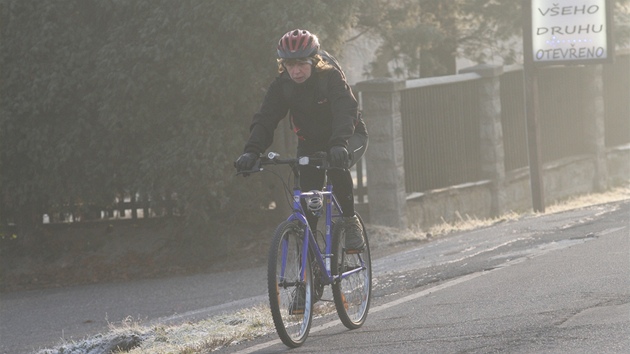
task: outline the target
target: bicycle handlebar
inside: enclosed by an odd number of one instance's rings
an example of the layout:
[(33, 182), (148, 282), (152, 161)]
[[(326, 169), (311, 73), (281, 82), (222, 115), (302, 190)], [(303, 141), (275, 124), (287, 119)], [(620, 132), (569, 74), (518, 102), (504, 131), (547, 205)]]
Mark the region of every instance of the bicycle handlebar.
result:
[(341, 168), (331, 167), (327, 159), (327, 152), (317, 152), (311, 155), (298, 157), (296, 158), (281, 159), (279, 154), (275, 152), (269, 152), (266, 156), (261, 154), (251, 171), (238, 171), (236, 175), (243, 174), (247, 174), (259, 172), (263, 170), (262, 166), (269, 165), (289, 165), (293, 167), (310, 165), (320, 169), (328, 170), (331, 169), (339, 169)]
[(280, 154), (274, 152), (270, 152), (265, 156), (260, 156), (261, 165), (281, 164), (296, 165), (311, 165), (317, 167), (326, 168), (330, 168), (327, 160), (327, 154), (324, 152), (318, 152), (312, 155), (286, 159), (280, 159)]

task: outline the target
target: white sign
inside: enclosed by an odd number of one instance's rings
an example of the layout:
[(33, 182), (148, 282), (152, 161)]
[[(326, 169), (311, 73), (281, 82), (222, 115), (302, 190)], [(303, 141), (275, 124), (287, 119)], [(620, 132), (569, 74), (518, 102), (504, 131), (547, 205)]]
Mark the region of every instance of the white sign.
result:
[(533, 59), (534, 63), (561, 64), (573, 63), (578, 64), (582, 62), (605, 61), (612, 58), (612, 46), (609, 40), (609, 29), (606, 0), (532, 0), (531, 10), (532, 18), (532, 29)]

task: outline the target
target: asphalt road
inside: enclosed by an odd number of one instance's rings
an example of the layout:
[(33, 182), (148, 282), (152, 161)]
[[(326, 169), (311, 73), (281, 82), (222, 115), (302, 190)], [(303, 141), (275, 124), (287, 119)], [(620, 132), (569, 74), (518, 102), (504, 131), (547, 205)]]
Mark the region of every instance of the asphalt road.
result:
[[(360, 329), (349, 331), (333, 316), (316, 321), (307, 342), (291, 353), (315, 352), (340, 353), (579, 353), (630, 353), (630, 204), (627, 202), (523, 220), (439, 240), (377, 262), (378, 281), (373, 304), (366, 324)], [(288, 350), (276, 338), (270, 336), (219, 351), (225, 353), (276, 353)], [(402, 271), (385, 271), (396, 263)]]
[[(315, 321), (308, 342), (294, 352), (478, 352), (589, 352), (607, 353), (630, 352), (630, 200), (556, 214), (530, 217), (484, 229), (444, 237), (374, 261), (374, 285), (372, 309), (365, 326), (350, 332), (333, 315)], [(238, 272), (201, 275), (127, 283), (105, 284), (4, 294), (0, 295), (0, 353), (28, 353), (42, 347), (52, 347), (60, 338), (77, 339), (106, 331), (109, 322), (116, 323), (129, 316), (147, 323), (187, 321), (233, 310), (266, 301), (265, 269), (261, 268)], [(285, 347), (272, 335), (219, 351), (267, 353), (285, 351)]]

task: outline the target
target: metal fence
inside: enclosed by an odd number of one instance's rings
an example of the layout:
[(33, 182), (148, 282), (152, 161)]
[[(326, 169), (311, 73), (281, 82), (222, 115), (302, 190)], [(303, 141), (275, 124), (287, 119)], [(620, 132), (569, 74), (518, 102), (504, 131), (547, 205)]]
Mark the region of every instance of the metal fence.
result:
[[(542, 162), (548, 162), (565, 157), (586, 153), (589, 149), (584, 124), (587, 118), (588, 111), (583, 106), (586, 101), (586, 89), (584, 81), (584, 67), (555, 67), (541, 70), (539, 77), (539, 126), (541, 137)], [(508, 68), (501, 78), (501, 109), (506, 171), (528, 166), (527, 147), (527, 141), (522, 68)]]
[(613, 64), (604, 66), (603, 70), (604, 84), (605, 127), (614, 127), (615, 128), (605, 130), (605, 139), (607, 147), (622, 145), (630, 142), (630, 50), (628, 50), (622, 55), (617, 55)]
[(541, 135), (542, 162), (547, 162), (574, 155), (584, 154), (588, 152), (586, 132), (584, 125), (587, 118), (583, 102), (587, 102), (585, 83), (583, 79), (584, 75), (584, 67), (555, 67), (541, 70), (539, 77), (539, 120)]
[[(407, 81), (408, 89), (401, 91), (401, 107), (406, 188), (408, 193), (421, 192), (484, 179), (481, 160), (479, 106), (478, 102), (479, 80), (468, 74), (464, 74), (438, 80), (424, 79)], [(590, 82), (586, 82), (586, 67), (553, 67), (542, 69), (539, 78), (539, 125), (541, 136), (542, 161), (549, 162), (566, 157), (588, 153), (590, 144), (585, 124), (589, 110), (585, 108)], [(504, 74), (500, 78), (500, 96), (505, 170), (509, 171), (528, 166), (526, 126), (522, 68), (506, 66)], [(606, 146), (610, 147), (630, 143), (630, 53), (624, 53), (617, 56), (614, 64), (605, 64), (603, 69)]]
[(500, 90), (501, 116), (503, 140), (504, 152), (504, 163), (506, 171), (528, 166), (527, 140), (524, 95), (523, 72), (520, 66), (507, 67), (500, 79)]
[(444, 83), (408, 89), (402, 92), (401, 109), (403, 129), (403, 140), (406, 186), (408, 192), (429, 190), (476, 180), (483, 179), (481, 168), (479, 122), (477, 81), (467, 80), (454, 83)]

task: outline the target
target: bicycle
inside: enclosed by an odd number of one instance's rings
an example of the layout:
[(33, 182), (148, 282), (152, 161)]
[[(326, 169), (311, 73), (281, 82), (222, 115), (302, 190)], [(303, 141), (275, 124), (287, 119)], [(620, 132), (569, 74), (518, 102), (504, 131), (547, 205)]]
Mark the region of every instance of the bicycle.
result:
[[(253, 170), (238, 173), (249, 173), (263, 171), (265, 165), (290, 165), (294, 180), (292, 192), (284, 182), (286, 191), (293, 196), (292, 205), (294, 212), (276, 228), (269, 253), (268, 266), (268, 288), (270, 308), (277, 333), (284, 344), (293, 348), (301, 346), (307, 338), (312, 324), (314, 303), (322, 299), (325, 287), (330, 285), (336, 310), (341, 322), (349, 329), (356, 329), (363, 325), (368, 315), (372, 286), (371, 261), (369, 245), (364, 223), (356, 212), (362, 226), (366, 246), (361, 252), (347, 252), (344, 247), (345, 239), (345, 231), (341, 222), (334, 222), (342, 216), (342, 211), (332, 189), (332, 185), (326, 177), (323, 190), (300, 191), (300, 176), (299, 165), (309, 165), (326, 170), (332, 169), (328, 165), (325, 153), (295, 158), (281, 159), (277, 153), (271, 152), (266, 156), (261, 156)], [(314, 213), (319, 216), (324, 216), (325, 232), (323, 236), (323, 244), (319, 244), (313, 231), (317, 225), (309, 225), (306, 216), (307, 212)], [(306, 200), (307, 210), (302, 206), (301, 200)]]

